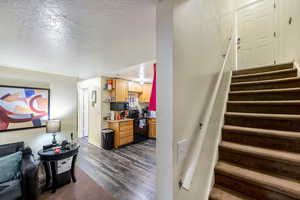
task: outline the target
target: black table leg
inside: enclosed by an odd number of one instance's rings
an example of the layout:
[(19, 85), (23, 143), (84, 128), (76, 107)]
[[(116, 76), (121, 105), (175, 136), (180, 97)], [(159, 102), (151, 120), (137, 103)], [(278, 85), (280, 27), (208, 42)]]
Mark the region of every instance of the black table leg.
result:
[(75, 175), (75, 165), (77, 157), (77, 154), (73, 156), (72, 162), (71, 173), (72, 181), (75, 183), (77, 181)]
[(56, 192), (57, 184), (57, 178), (56, 165), (56, 161), (51, 161), (50, 163), (51, 167), (52, 177), (52, 193), (55, 193)]
[(46, 182), (44, 190), (46, 191), (50, 184), (51, 178), (51, 174), (49, 164), (49, 162), (45, 161), (44, 160), (43, 165), (45, 170), (46, 178)]

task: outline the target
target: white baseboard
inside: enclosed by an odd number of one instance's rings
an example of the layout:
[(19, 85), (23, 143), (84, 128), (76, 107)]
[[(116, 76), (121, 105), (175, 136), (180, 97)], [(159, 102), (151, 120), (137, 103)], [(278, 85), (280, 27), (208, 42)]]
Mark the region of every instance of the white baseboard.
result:
[(293, 62), (294, 66), (297, 70), (297, 76), (300, 77), (300, 65), (295, 59)]

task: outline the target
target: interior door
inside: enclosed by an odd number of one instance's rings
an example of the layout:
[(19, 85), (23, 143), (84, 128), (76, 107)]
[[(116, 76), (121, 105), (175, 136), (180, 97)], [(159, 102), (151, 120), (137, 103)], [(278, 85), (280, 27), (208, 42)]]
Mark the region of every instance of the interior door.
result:
[(83, 94), (83, 104), (82, 108), (83, 108), (82, 112), (83, 116), (82, 120), (82, 125), (83, 137), (87, 137), (88, 136), (88, 132), (89, 124), (88, 126), (89, 121), (88, 121), (89, 119), (88, 114), (89, 116), (88, 112), (89, 108), (89, 91), (88, 89), (84, 89), (82, 90)]
[(237, 23), (238, 39), (237, 43), (238, 69), (243, 69), (255, 66), (274, 64), (276, 53), (276, 46), (275, 13), (274, 0), (262, 0), (241, 9), (237, 11)]

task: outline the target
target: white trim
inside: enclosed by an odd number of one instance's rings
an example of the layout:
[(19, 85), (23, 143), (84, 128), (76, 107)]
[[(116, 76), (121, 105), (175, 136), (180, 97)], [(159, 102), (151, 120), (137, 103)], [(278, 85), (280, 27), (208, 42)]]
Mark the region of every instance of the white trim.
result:
[(300, 65), (296, 60), (295, 58), (293, 61), (294, 66), (297, 70), (297, 76), (300, 77)]
[(234, 52), (235, 56), (235, 69), (237, 72), (238, 68), (238, 45), (237, 43), (239, 35), (238, 37), (238, 15), (237, 17), (238, 12), (236, 10), (235, 12), (235, 23), (234, 21), (235, 25), (235, 30), (234, 28), (235, 33), (234, 42), (235, 48)]
[(256, 1), (246, 4), (245, 5), (235, 9), (235, 11), (239, 11), (240, 10), (248, 7), (257, 3), (258, 3), (262, 1), (265, 1), (263, 0), (256, 0)]
[[(89, 136), (89, 99), (90, 97), (88, 88), (79, 88), (78, 86), (78, 138), (83, 138), (81, 137)], [(87, 133), (87, 135), (85, 135), (85, 130)], [(86, 100), (88, 101), (85, 101)]]
[(225, 58), (215, 86), (212, 94), (210, 104), (209, 102), (208, 108), (205, 114), (205, 117), (203, 121), (203, 126), (199, 134), (200, 134), (199, 138), (194, 146), (191, 150), (191, 153), (187, 154), (190, 155), (185, 159), (189, 162), (186, 169), (183, 174), (182, 179), (182, 187), (186, 190), (190, 190), (193, 178), (199, 161), (200, 154), (202, 150), (204, 139), (206, 135), (213, 109), (219, 89), (220, 87), (224, 72), (227, 61), (230, 54), (230, 51), (233, 45), (233, 41), (231, 41), (227, 50)]
[(276, 8), (274, 8), (274, 30), (276, 33), (276, 38), (274, 40), (274, 58), (276, 61), (277, 63), (280, 59), (280, 38), (281, 34), (280, 29), (280, 25), (279, 12), (280, 8), (279, 4), (279, 0), (274, 0), (274, 4), (276, 5)]
[(101, 149), (103, 148), (98, 144), (97, 144), (94, 142), (89, 140), (88, 143), (93, 145)]

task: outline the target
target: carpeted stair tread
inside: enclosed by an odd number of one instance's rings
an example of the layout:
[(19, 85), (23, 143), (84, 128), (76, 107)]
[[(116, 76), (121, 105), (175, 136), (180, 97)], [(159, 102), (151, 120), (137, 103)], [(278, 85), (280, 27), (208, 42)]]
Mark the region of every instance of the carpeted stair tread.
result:
[(280, 77), (276, 78), (276, 76), (274, 79), (260, 80), (251, 80), (243, 82), (233, 82), (230, 86), (230, 90), (233, 91), (256, 90), (271, 89), (289, 88), (293, 88), (300, 87), (300, 78), (298, 77)]
[(281, 193), (294, 198), (299, 199), (300, 199), (300, 183), (290, 180), (277, 177), (262, 173), (257, 171), (244, 168), (225, 162), (221, 161), (219, 161), (216, 166), (215, 170), (216, 172), (242, 181), (247, 182), (266, 189), (271, 190), (275, 192)]
[(230, 142), (222, 141), (220, 145), (221, 148), (229, 149), (229, 150), (246, 154), (270, 160), (278, 161), (299, 166), (300, 166), (300, 154), (298, 153), (294, 153), (276, 150), (269, 149), (258, 147), (251, 146), (234, 143)]
[(247, 94), (264, 93), (272, 93), (289, 92), (300, 92), (300, 88), (284, 88), (280, 89), (271, 89), (257, 90), (253, 90), (237, 91), (232, 91), (228, 93), (230, 94)]
[(287, 82), (300, 80), (300, 78), (298, 77), (293, 77), (291, 78), (285, 78), (277, 79), (265, 80), (253, 81), (243, 82), (239, 82), (231, 83), (231, 86), (237, 86), (252, 85), (256, 85), (270, 83)]
[(248, 69), (244, 69), (235, 71), (233, 71), (233, 75), (248, 74), (260, 72), (275, 71), (273, 70), (286, 69), (293, 68), (294, 66), (293, 62), (287, 62), (289, 63), (285, 63), (279, 64), (269, 65), (254, 67)]
[(289, 72), (293, 72), (298, 70), (294, 68), (291, 69), (287, 69), (272, 71), (266, 72), (262, 72), (250, 74), (234, 75), (233, 74), (232, 78), (244, 78), (248, 77), (261, 76), (268, 75), (279, 74)]
[(253, 128), (237, 126), (228, 125), (224, 125), (223, 128), (223, 130), (232, 131), (232, 132), (241, 133), (245, 133), (253, 135), (263, 136), (270, 137), (275, 137), (284, 139), (288, 138), (289, 139), (299, 140), (300, 142), (300, 136), (299, 132), (287, 131), (277, 130), (265, 129), (257, 128)]
[(209, 199), (212, 200), (254, 200), (254, 199), (247, 197), (235, 192), (223, 187), (217, 185), (212, 189), (211, 194)]
[(288, 100), (284, 101), (228, 101), (228, 104), (237, 104), (254, 105), (267, 105), (265, 104), (274, 105), (300, 105), (300, 100)]
[(272, 119), (288, 119), (286, 120), (293, 119), (299, 119), (300, 121), (300, 115), (281, 114), (272, 114), (256, 113), (249, 113), (233, 112), (226, 112), (225, 115), (228, 116), (244, 117), (255, 118)]
[(252, 198), (252, 199), (281, 200), (293, 200), (300, 199), (300, 78), (293, 62), (274, 65), (256, 67), (232, 72), (232, 77), (227, 104), (227, 110), (224, 117), (224, 125), (222, 129), (222, 140), (219, 146), (219, 160), (215, 168), (215, 184), (210, 196), (210, 200), (240, 200)]

